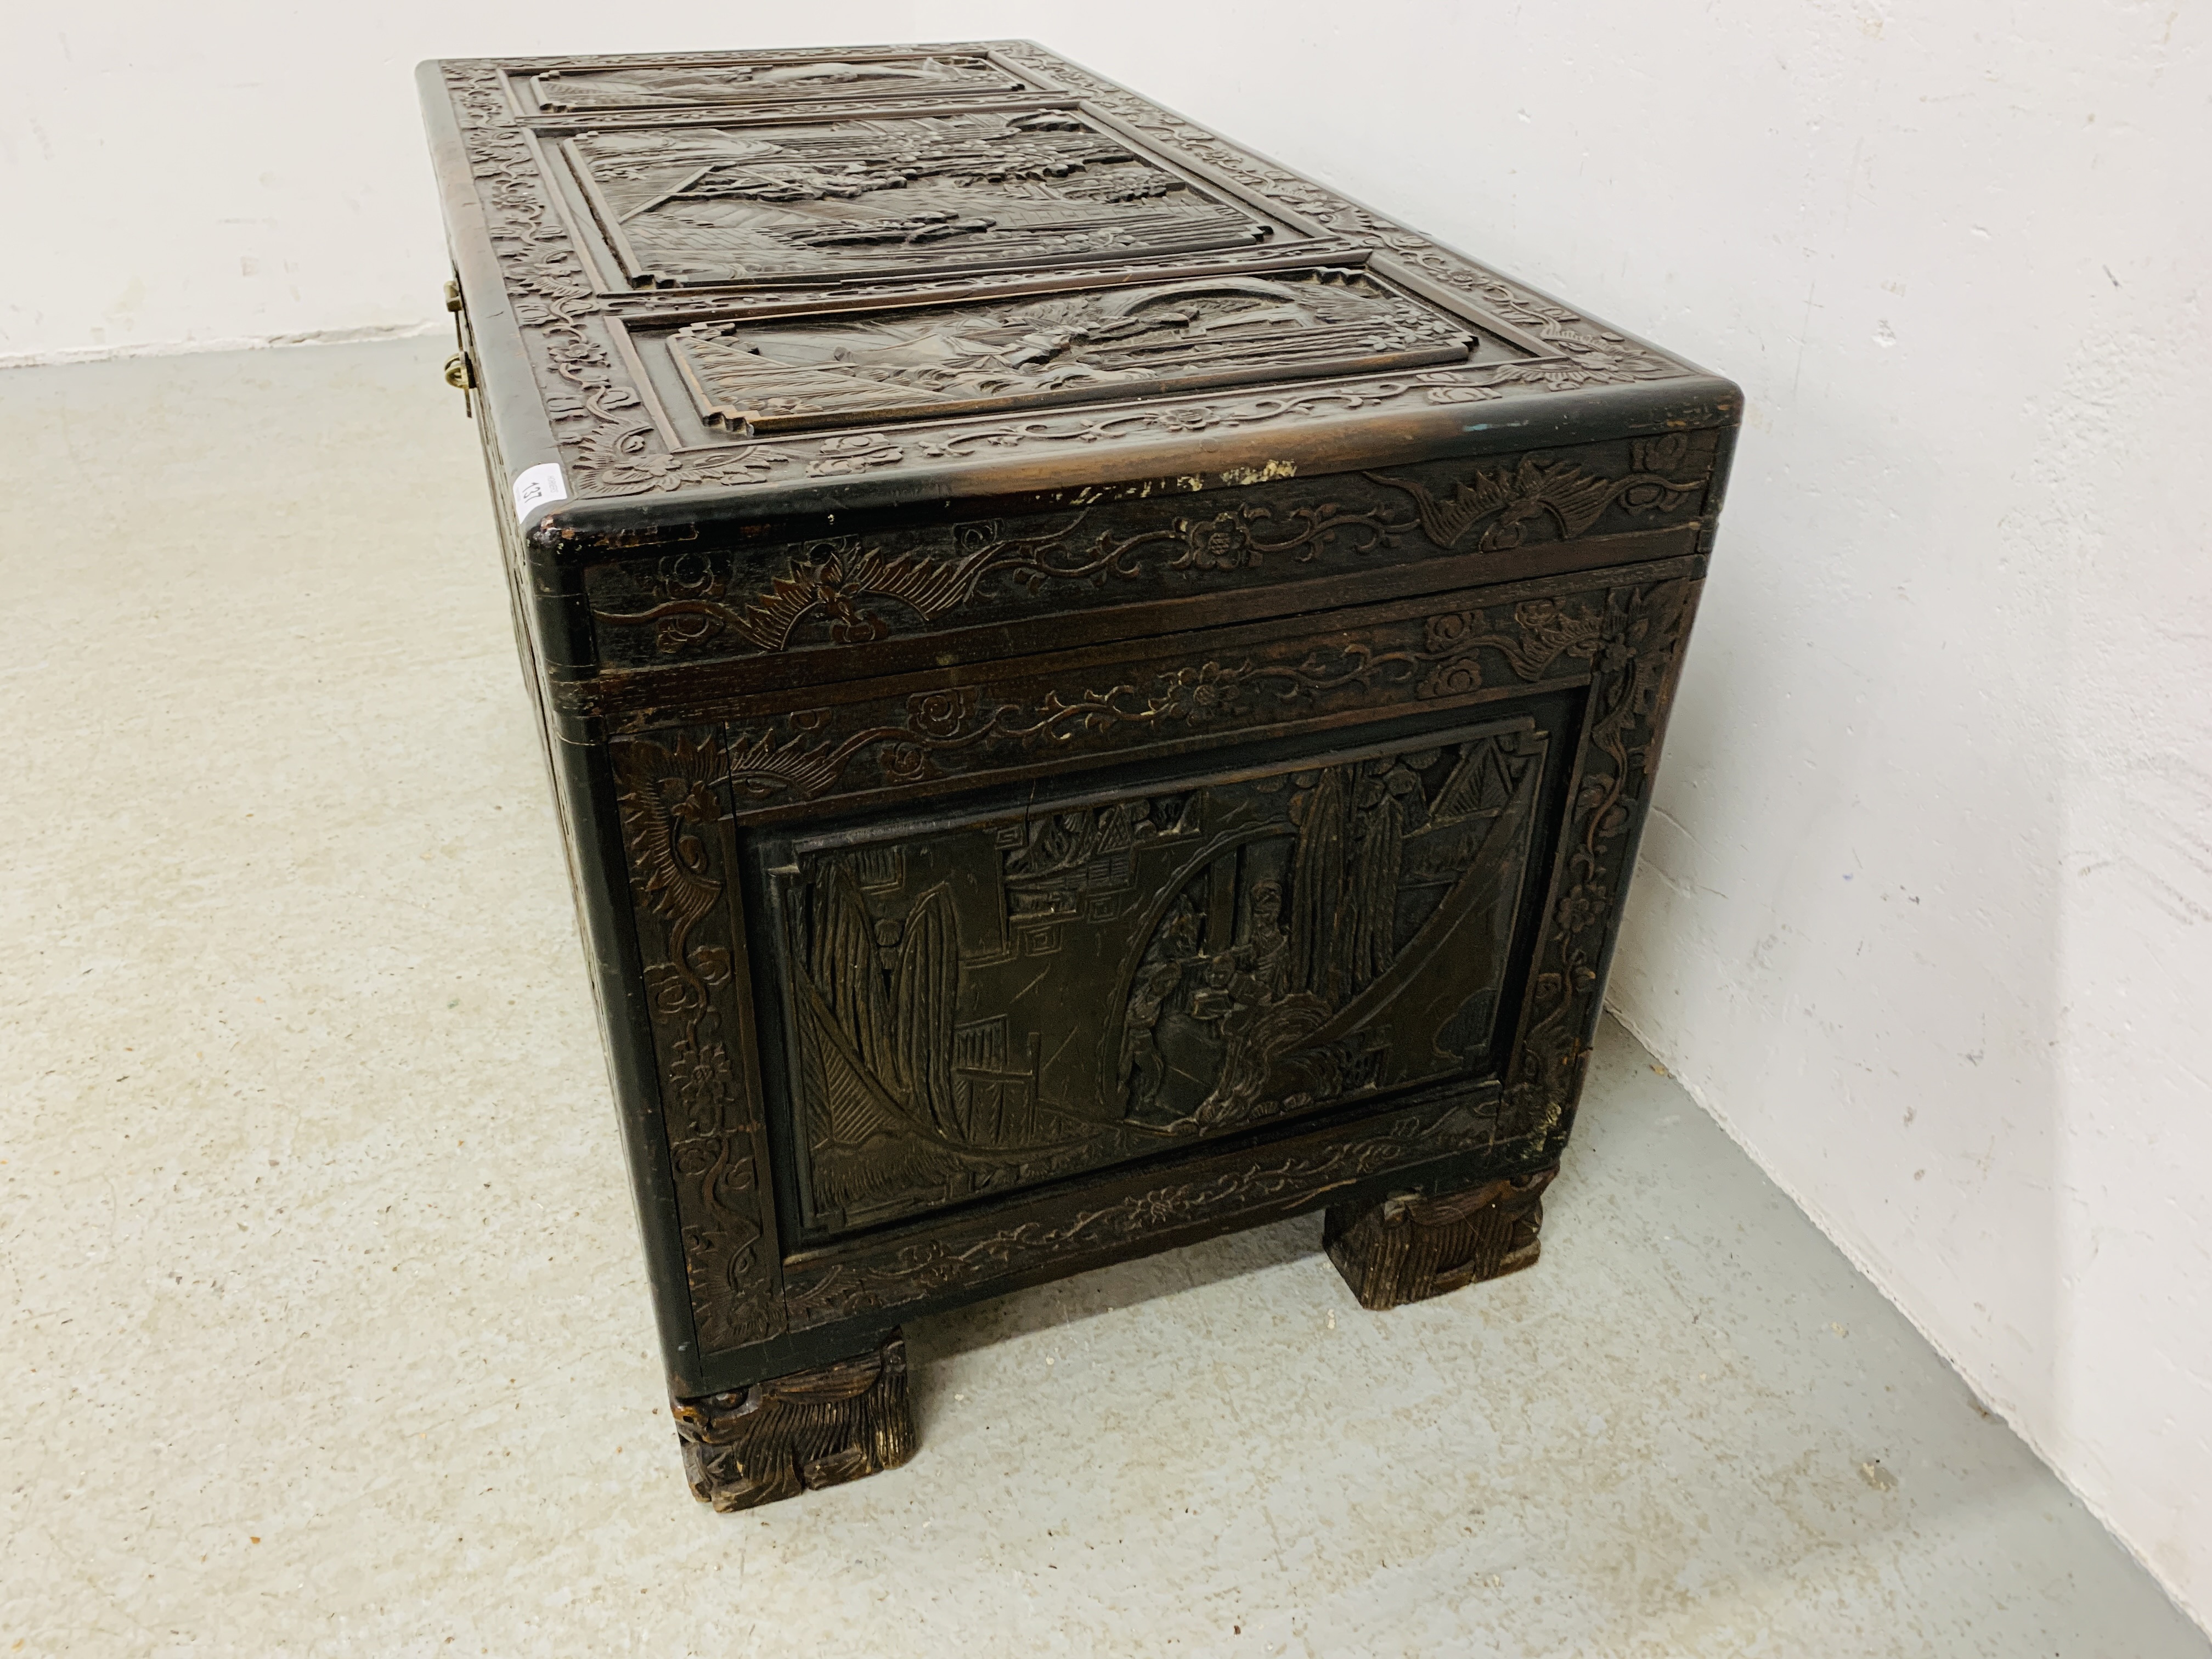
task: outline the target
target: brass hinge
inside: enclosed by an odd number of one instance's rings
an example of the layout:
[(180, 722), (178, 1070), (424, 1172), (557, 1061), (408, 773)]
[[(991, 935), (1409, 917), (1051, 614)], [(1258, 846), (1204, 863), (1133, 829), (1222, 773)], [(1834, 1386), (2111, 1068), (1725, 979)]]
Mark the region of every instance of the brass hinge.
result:
[(444, 284), (445, 307), (449, 312), (459, 313), (465, 310), (465, 301), (457, 279), (447, 279)]

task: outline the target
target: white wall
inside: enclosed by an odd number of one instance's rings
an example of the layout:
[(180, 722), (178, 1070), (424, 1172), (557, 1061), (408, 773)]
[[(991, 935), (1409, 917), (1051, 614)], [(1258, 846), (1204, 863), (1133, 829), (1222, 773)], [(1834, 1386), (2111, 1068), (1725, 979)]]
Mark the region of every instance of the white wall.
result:
[(804, 6), (657, 0), (648, 8), (587, 0), (377, 0), (368, 4), (296, 4), (276, 0), (216, 0), (212, 6), (114, 0), (88, 9), (13, 0), (0, 5), (0, 63), (8, 68), (8, 96), (0, 101), (0, 201), (7, 210), (0, 269), (0, 364), (447, 327), (439, 294), (448, 269), (412, 73), (422, 58), (509, 53), (675, 50), (720, 44), (793, 45), (911, 39), (916, 25), (910, 0), (811, 0)]
[(0, 295), (0, 353), (34, 354), (428, 322), (442, 270), (407, 70), (423, 55), (1030, 34), (1743, 381), (1752, 412), (1613, 989), (1616, 1008), (2202, 1617), (2212, 1610), (2212, 551), (2206, 544), (2212, 104), (2205, 9), (2092, 0), (1880, 6), (1867, 0), (1312, 4), (944, 0), (750, 11), (683, 2), (629, 15), (568, 0), (389, 5), (355, 18), (242, 5), (215, 40), (198, 15), (132, 1), (88, 25), (42, 22), (0, 161), (0, 192), (70, 234)]
[(2205, 9), (2106, 3), (1792, 3), (1390, 4), (1340, 8), (1034, 3), (924, 5), (925, 27), (1021, 29), (1742, 381), (1751, 413), (1612, 991), (1615, 1008), (2201, 1617), (2212, 1613), (2212, 547), (2207, 547), (2212, 89)]

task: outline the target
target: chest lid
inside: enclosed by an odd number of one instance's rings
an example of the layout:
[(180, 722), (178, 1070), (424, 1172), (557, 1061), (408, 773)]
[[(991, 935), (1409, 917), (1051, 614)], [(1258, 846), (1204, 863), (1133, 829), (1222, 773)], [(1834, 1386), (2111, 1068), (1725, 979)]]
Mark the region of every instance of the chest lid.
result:
[(1215, 489), (1312, 472), (1735, 423), (1735, 388), (1547, 299), (1024, 41), (926, 46), (442, 62), (422, 66), (476, 389), (537, 556), (567, 562), (686, 527), (786, 523), (841, 512), (1067, 492)]

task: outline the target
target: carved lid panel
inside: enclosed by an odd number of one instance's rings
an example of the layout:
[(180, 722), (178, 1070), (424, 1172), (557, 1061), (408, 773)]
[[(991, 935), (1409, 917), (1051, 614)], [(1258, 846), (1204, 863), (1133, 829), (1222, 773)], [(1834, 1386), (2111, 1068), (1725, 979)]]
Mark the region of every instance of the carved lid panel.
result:
[(1004, 95), (1030, 89), (1024, 78), (976, 54), (890, 54), (861, 52), (820, 58), (679, 60), (594, 69), (588, 61), (515, 77), (525, 106), (534, 112), (590, 114), (723, 105), (759, 108), (811, 101)]
[(1195, 488), (1500, 449), (1503, 434), (1552, 444), (1735, 423), (1735, 391), (1024, 41), (890, 47), (455, 61), (421, 71), (482, 403), (496, 450), (526, 495), (538, 557), (586, 561), (670, 514), (616, 507), (682, 495), (696, 522), (737, 525), (828, 511), (1197, 477)]
[(968, 306), (880, 311), (857, 317), (695, 324), (677, 332), (669, 343), (702, 421), (715, 428), (751, 434), (1016, 409), (1277, 380), (1416, 367), (1468, 359), (1476, 337), (1464, 324), (1386, 289), (1359, 270), (1220, 276)]
[(796, 124), (630, 127), (577, 134), (561, 146), (632, 284), (667, 287), (938, 276), (962, 271), (1174, 255), (1263, 242), (1272, 227), (1142, 155), (1128, 141), (1063, 110), (881, 116)]

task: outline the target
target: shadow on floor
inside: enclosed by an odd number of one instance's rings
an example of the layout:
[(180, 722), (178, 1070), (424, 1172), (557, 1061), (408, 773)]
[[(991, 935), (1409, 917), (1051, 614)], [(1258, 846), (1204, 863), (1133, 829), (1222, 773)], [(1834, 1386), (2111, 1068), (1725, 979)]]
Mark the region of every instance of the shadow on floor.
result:
[(1103, 1267), (1073, 1278), (1024, 1290), (912, 1323), (907, 1328), (912, 1370), (909, 1383), (919, 1428), (926, 1437), (932, 1407), (948, 1360), (1156, 1301), (1229, 1283), (1321, 1255), (1322, 1216), (1317, 1211), (1251, 1231)]

